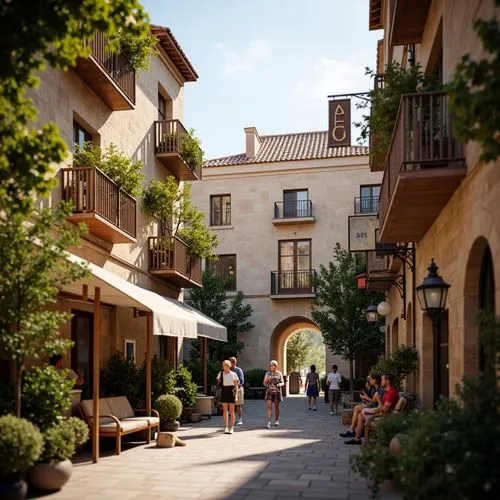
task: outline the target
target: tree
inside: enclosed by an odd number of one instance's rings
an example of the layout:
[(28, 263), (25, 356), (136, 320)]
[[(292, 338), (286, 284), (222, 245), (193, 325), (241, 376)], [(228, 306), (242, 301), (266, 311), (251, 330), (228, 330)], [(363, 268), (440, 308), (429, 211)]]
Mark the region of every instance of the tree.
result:
[(406, 377), (418, 369), (418, 352), (413, 346), (401, 345), (395, 349), (393, 353), (387, 356), (381, 356), (378, 360), (375, 366), (371, 368), (371, 373), (377, 373), (381, 375), (390, 373), (395, 377), (394, 384), (397, 389), (401, 388), (402, 384)]
[[(487, 162), (496, 160), (500, 155), (500, 22), (496, 17), (489, 20), (479, 19), (475, 21), (474, 28), (480, 39), (487, 56), (479, 61), (472, 60), (469, 54), (464, 55), (456, 68), (454, 78), (446, 87), (450, 100), (450, 109), (453, 114), (453, 127), (457, 137), (465, 141), (478, 141), (482, 147), (481, 160)], [(500, 0), (494, 0), (496, 7), (500, 7)]]
[(192, 192), (190, 184), (186, 184), (180, 189), (174, 176), (170, 176), (164, 181), (153, 179), (144, 191), (143, 196), (144, 211), (149, 215), (162, 222), (169, 236), (177, 236), (185, 242), (193, 254), (202, 257), (211, 257), (214, 249), (218, 244), (218, 239), (208, 228), (204, 223), (204, 213), (192, 203)]
[[(244, 295), (239, 290), (234, 297), (228, 299), (226, 291), (229, 280), (219, 276), (212, 270), (208, 269), (203, 272), (202, 281), (202, 287), (198, 289), (192, 289), (186, 303), (223, 325), (227, 328), (227, 342), (208, 341), (209, 359), (213, 361), (221, 361), (231, 356), (235, 356), (243, 349), (244, 345), (238, 338), (239, 334), (249, 331), (255, 327), (249, 320), (253, 311), (251, 304), (244, 304)], [(200, 358), (199, 343), (195, 340), (192, 344), (191, 359), (196, 360)]]
[(287, 364), (286, 368), (289, 373), (295, 371), (305, 364), (309, 353), (308, 344), (305, 336), (303, 332), (296, 332), (288, 341), (286, 347), (286, 356)]
[(381, 350), (383, 343), (383, 337), (378, 324), (372, 325), (366, 322), (365, 312), (369, 304), (373, 301), (379, 301), (383, 299), (380, 293), (371, 293), (357, 287), (356, 275), (360, 272), (361, 260), (360, 255), (356, 253), (351, 253), (344, 249), (337, 243), (334, 250), (333, 261), (329, 262), (328, 266), (321, 265), (318, 277), (316, 279), (316, 296), (312, 305), (312, 316), (322, 333), (325, 343), (333, 353), (339, 355), (349, 362), (350, 376), (350, 389), (352, 398), (354, 389), (354, 359), (374, 349)]

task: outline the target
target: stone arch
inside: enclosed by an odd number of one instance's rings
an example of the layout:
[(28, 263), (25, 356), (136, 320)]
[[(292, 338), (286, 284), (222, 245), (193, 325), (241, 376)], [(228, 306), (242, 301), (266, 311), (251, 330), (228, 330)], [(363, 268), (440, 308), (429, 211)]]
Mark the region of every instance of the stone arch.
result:
[(390, 350), (391, 355), (397, 349), (399, 342), (399, 329), (398, 318), (397, 318), (393, 321), (392, 330), (392, 336)]
[(476, 316), (481, 309), (495, 312), (495, 288), (493, 262), (490, 248), (487, 239), (481, 236), (475, 240), (470, 250), (467, 262), (464, 287), (464, 374), (471, 375), (477, 375), (481, 367), (481, 353), (478, 329), (476, 323)]
[(280, 370), (286, 373), (286, 344), (289, 338), (295, 333), (303, 329), (309, 329), (321, 333), (319, 327), (309, 318), (301, 316), (293, 316), (281, 321), (274, 329), (271, 338), (270, 347), (271, 359), (275, 359), (279, 363)]

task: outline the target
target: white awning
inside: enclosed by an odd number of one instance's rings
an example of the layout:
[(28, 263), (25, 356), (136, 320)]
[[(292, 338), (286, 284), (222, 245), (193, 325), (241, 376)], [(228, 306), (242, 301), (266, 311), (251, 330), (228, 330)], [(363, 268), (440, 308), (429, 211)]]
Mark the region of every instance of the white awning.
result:
[(197, 338), (198, 322), (184, 307), (184, 303), (171, 299), (167, 299), (158, 294), (135, 285), (104, 269), (72, 254), (68, 254), (68, 259), (78, 265), (85, 265), (89, 268), (92, 275), (90, 279), (84, 279), (67, 284), (62, 287), (63, 291), (81, 296), (83, 284), (88, 284), (88, 297), (93, 298), (94, 291), (93, 287), (100, 287), (101, 302), (123, 307), (132, 307), (153, 312), (153, 334), (187, 338)]
[[(220, 341), (227, 342), (227, 328), (186, 303), (177, 301), (179, 306), (183, 308), (192, 318), (194, 318), (197, 324), (197, 331), (198, 337), (204, 337)], [(164, 300), (177, 302), (172, 299), (164, 296)]]

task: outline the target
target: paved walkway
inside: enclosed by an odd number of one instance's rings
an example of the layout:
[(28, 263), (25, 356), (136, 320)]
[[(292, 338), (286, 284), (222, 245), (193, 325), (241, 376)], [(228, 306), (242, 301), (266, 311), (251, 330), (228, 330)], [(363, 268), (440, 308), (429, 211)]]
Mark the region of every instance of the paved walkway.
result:
[[(187, 446), (170, 449), (157, 449), (153, 443), (149, 445), (124, 444), (122, 454), (118, 456), (113, 455), (113, 442), (104, 443), (103, 457), (96, 466), (87, 462), (75, 463), (73, 477), (60, 493), (49, 496), (55, 500), (69, 499), (73, 500), (157, 498), (180, 499), (255, 499), (322, 498), (352, 500), (368, 499), (370, 494), (365, 481), (350, 472), (349, 455), (360, 449), (346, 446), (338, 435), (344, 428), (340, 422), (340, 417), (331, 416), (325, 404), (321, 401), (316, 412), (307, 411), (305, 397), (289, 397), (282, 405), (281, 428), (265, 429), (264, 401), (246, 401), (244, 425), (238, 427), (234, 435), (222, 434), (222, 417), (217, 417), (184, 427), (177, 434), (187, 441)], [(383, 492), (382, 499), (393, 500), (401, 498), (393, 492)]]

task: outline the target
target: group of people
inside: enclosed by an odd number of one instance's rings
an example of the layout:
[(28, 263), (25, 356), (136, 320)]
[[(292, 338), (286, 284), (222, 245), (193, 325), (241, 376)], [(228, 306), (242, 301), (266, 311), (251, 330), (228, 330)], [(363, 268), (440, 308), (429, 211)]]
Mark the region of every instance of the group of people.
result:
[[(220, 389), (220, 394), (219, 401), (222, 405), (225, 430), (225, 434), (233, 434), (235, 425), (243, 425), (244, 385), (244, 374), (242, 369), (237, 366), (237, 359), (232, 357), (222, 362), (222, 368), (217, 377), (217, 384)], [(281, 389), (284, 384), (284, 378), (282, 373), (278, 369), (278, 365), (277, 361), (273, 360), (269, 364), (269, 369), (266, 373), (263, 380), (263, 384), (266, 388), (266, 394), (265, 398), (266, 402), (267, 427), (269, 430), (272, 426), (272, 411), (274, 406), (275, 421), (273, 426), (279, 426), (280, 406), (282, 399), (282, 391)], [(238, 415), (238, 421), (236, 424), (235, 410)]]

